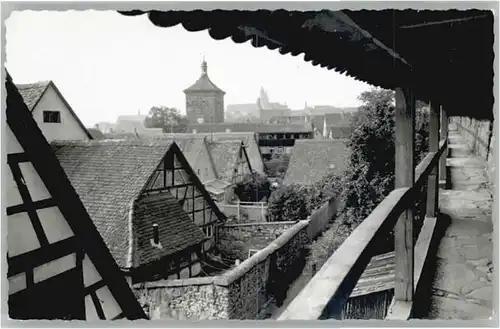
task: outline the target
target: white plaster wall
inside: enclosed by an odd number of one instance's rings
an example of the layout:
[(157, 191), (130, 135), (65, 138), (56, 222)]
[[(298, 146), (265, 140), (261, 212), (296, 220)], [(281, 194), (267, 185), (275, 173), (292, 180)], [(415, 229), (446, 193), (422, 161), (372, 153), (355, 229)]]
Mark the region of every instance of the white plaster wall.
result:
[[(32, 113), (35, 120), (41, 130), (47, 141), (60, 140), (85, 140), (89, 139), (81, 127), (65, 105), (52, 86), (49, 86)], [(60, 123), (45, 123), (43, 120), (43, 111), (60, 111), (61, 121)]]

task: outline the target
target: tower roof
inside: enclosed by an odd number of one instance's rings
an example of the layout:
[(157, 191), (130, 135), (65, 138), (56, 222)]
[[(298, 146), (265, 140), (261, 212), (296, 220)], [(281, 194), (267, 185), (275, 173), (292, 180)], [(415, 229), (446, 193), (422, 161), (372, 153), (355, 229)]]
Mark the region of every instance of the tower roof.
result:
[(183, 91), (186, 93), (200, 91), (225, 93), (223, 90), (218, 87), (212, 82), (208, 76), (207, 69), (207, 63), (204, 59), (202, 62), (201, 69), (202, 67), (202, 73), (199, 79), (192, 85)]

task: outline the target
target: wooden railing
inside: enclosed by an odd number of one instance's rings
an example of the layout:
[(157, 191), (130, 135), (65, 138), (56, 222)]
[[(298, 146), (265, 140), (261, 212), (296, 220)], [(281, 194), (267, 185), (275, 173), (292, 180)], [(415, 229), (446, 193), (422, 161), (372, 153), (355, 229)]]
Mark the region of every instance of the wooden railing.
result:
[[(447, 140), (447, 122), (446, 113), (442, 112), (440, 125), (440, 114), (438, 105), (432, 104), (429, 126), (429, 152), (416, 167), (412, 167), (413, 143), (403, 143), (414, 138), (413, 126), (410, 121), (414, 119), (414, 108), (402, 106), (398, 109), (398, 97), (396, 97), (396, 187), (351, 234), (327, 261), (281, 315), (278, 320), (312, 320), (330, 318), (332, 314), (340, 314), (339, 310), (349, 297), (357, 282), (373, 256), (379, 242), (384, 240), (395, 227), (395, 296), (387, 317), (389, 319), (407, 319), (411, 317), (413, 306), (413, 298), (415, 291), (419, 286), (431, 241), (434, 237), (438, 205), (438, 190), (439, 178), (446, 178), (445, 169), (448, 145)], [(413, 211), (417, 194), (420, 193), (425, 183), (427, 183), (427, 197), (425, 221), (415, 245), (420, 250), (414, 254), (413, 231)], [(406, 185), (402, 184), (404, 174), (408, 175)], [(397, 90), (396, 95), (400, 97), (402, 92)], [(439, 129), (442, 125), (440, 142)], [(407, 127), (407, 134), (402, 134)], [(402, 171), (407, 170), (409, 174)]]

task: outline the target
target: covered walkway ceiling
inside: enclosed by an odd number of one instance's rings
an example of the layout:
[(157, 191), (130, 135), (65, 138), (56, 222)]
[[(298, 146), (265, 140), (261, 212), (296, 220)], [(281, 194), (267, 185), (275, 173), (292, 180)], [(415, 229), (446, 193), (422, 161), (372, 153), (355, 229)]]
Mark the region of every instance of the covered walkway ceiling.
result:
[(220, 10), (206, 11), (197, 10), (193, 11), (132, 11), (120, 13), (130, 16), (146, 14), (151, 22), (160, 27), (170, 27), (181, 23), (187, 31), (199, 31), (207, 29), (212, 38), (219, 40), (230, 37), (236, 44), (251, 40), (252, 46), (276, 49), (283, 54), (289, 53), (295, 56), (304, 53), (305, 60), (379, 87), (390, 89), (412, 85), (417, 98), (425, 101), (436, 99), (446, 107), (450, 115), (464, 115), (481, 119), (491, 119), (493, 111), (493, 66), (494, 20), (492, 12), (487, 10), (470, 10), (424, 11), (410, 10), (312, 11), (260, 10), (254, 11)]

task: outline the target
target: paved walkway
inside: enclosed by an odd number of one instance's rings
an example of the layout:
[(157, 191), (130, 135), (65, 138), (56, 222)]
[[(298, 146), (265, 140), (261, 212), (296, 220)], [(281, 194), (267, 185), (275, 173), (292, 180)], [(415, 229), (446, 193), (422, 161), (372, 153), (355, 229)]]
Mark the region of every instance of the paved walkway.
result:
[(492, 284), (493, 254), (492, 234), (493, 230), (492, 217), (492, 188), (488, 186), (488, 182), (484, 167), (484, 161), (470, 153), (458, 132), (451, 130), (450, 135), (450, 157), (447, 164), (450, 171), (451, 189), (440, 190), (440, 212), (450, 217), (451, 222), (440, 243), (437, 254), (437, 267), (436, 276), (433, 283), (433, 293), (429, 318), (434, 319), (474, 320), (487, 319), (493, 315), (492, 304), (494, 289)]

